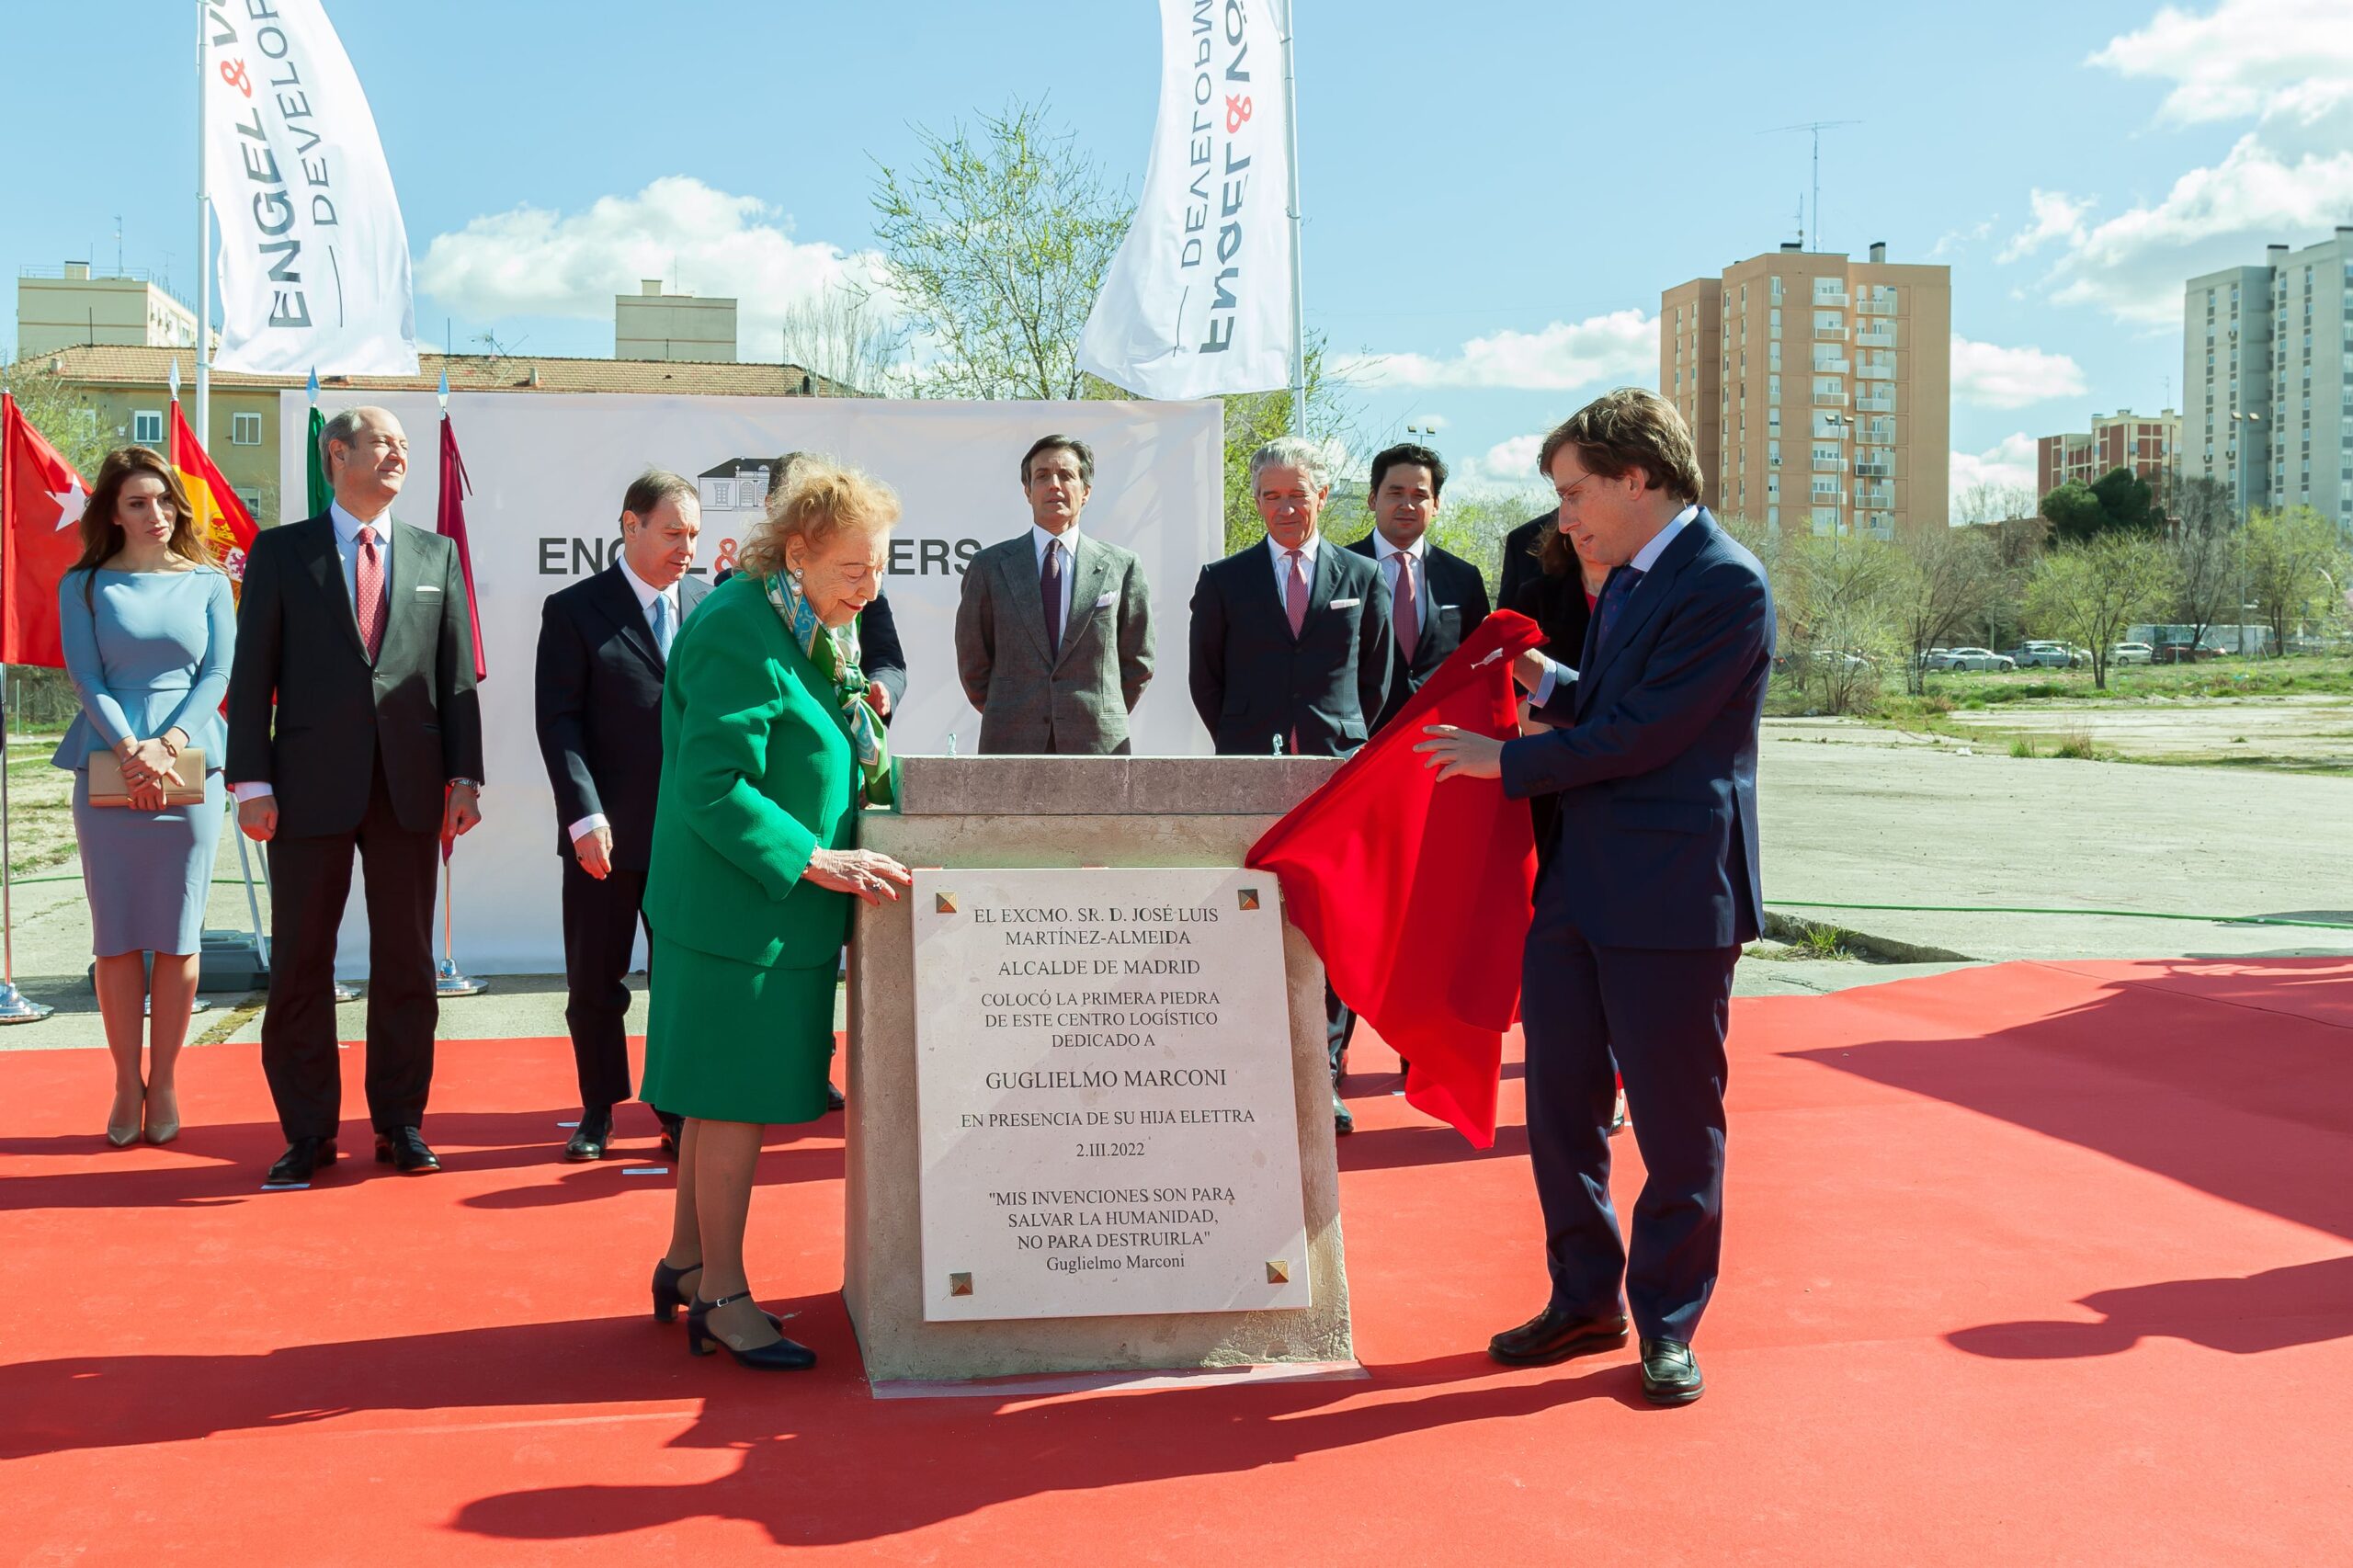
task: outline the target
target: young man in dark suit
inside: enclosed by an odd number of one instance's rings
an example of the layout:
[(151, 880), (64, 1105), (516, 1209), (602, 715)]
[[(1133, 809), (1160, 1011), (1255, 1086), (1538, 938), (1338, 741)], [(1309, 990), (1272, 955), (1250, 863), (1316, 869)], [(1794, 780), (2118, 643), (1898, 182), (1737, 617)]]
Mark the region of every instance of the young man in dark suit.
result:
[[(1704, 1387), (1690, 1343), (1715, 1286), (1721, 1252), (1728, 1005), (1735, 960), (1759, 931), (1761, 906), (1756, 784), (1758, 731), (1774, 641), (1773, 604), (1762, 566), (1698, 505), (1701, 481), (1691, 437), (1672, 406), (1649, 392), (1623, 388), (1597, 400), (1547, 437), (1541, 455), (1579, 556), (1611, 566), (1576, 670), (1529, 654), (1518, 669), (1537, 705), (1560, 728), (1504, 743), (1439, 726), (1419, 747), (1445, 777), (1500, 778), (1507, 795), (1557, 794), (1556, 846), (1539, 886), (1524, 957), (1522, 1005), (1530, 1158), (1546, 1221), (1552, 1299), (1536, 1319), (1494, 1337), (1489, 1353), (1508, 1365), (1547, 1364), (1624, 1342), (1630, 1311), (1641, 1336), (1642, 1387), (1654, 1403), (1689, 1403)], [(1647, 1174), (1626, 1248), (1608, 1197), (1613, 1050)]]
[(1427, 530), (1439, 513), (1448, 469), (1437, 452), (1417, 444), (1399, 444), (1376, 454), (1370, 465), (1369, 504), (1375, 518), (1375, 532), (1346, 548), (1375, 562), (1389, 590), (1392, 608), (1392, 651), (1387, 693), (1371, 729), (1383, 728), (1427, 678), (1476, 629), (1490, 611), (1483, 578), (1473, 564), (1428, 542)]
[[(1320, 449), (1301, 437), (1282, 437), (1259, 449), (1249, 460), (1253, 495), (1267, 531), (1265, 540), (1203, 568), (1191, 604), (1189, 685), (1194, 704), (1220, 755), (1347, 756), (1363, 744), (1384, 704), (1390, 676), (1392, 638), (1388, 593), (1375, 562), (1323, 542), (1317, 523), (1329, 494), (1329, 470)], [(1337, 1093), (1339, 1063), (1352, 1016), (1327, 986), (1327, 1030), (1335, 1080), (1334, 1108), (1336, 1131), (1353, 1131), (1352, 1117)]]
[(430, 1085), (438, 1008), (431, 940), (438, 847), (479, 823), (483, 747), (467, 588), (452, 540), (392, 519), (392, 506), (407, 474), (408, 439), (389, 411), (363, 406), (328, 419), (319, 443), (335, 499), (320, 517), (261, 531), (248, 552), (229, 699), (227, 778), (236, 791), (240, 830), (267, 846), (273, 902), (268, 997), (263, 1022), (263, 1062), (290, 1147), (268, 1173), (267, 1185), (299, 1188), (335, 1157), (341, 1094), (333, 987), (336, 933), (348, 894), (355, 848), (364, 868), (369, 933), (366, 1085), (377, 1161), (411, 1175), (440, 1169), (420, 1130)]
[[(630, 996), (625, 983), (641, 915), (660, 775), (662, 689), (671, 641), (710, 589), (690, 572), (700, 527), (699, 500), (692, 481), (651, 469), (630, 484), (621, 503), (621, 545), (608, 567), (545, 598), (535, 670), (535, 728), (556, 801), (568, 999), (566, 1012), (584, 1109), (563, 1156), (575, 1162), (601, 1159), (611, 1139), (614, 1108), (632, 1095), (624, 1027)], [(654, 1108), (666, 1152), (675, 1153), (679, 1119)]]

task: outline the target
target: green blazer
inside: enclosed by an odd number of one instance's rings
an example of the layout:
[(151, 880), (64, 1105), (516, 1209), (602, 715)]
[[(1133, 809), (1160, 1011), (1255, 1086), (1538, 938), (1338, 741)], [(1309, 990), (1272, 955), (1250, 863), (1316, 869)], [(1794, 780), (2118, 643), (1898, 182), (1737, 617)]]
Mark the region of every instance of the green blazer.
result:
[(853, 746), (832, 691), (767, 602), (764, 582), (741, 574), (711, 591), (678, 632), (669, 655), (663, 694), (663, 766), (643, 907), (649, 926), (661, 937), (700, 951), (762, 967), (807, 968), (834, 964), (847, 936), (851, 897), (800, 880), (817, 847), (847, 847), (855, 840), (858, 773)]

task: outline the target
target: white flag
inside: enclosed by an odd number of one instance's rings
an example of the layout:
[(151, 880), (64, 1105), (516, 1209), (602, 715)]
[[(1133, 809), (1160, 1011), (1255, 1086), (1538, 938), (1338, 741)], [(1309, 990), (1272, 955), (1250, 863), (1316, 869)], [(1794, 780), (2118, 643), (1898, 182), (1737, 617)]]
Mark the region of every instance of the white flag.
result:
[(1139, 212), (1114, 259), (1079, 343), (1077, 360), (1086, 370), (1148, 398), (1175, 399), (1283, 388), (1291, 382), (1293, 311), (1283, 36), (1289, 31), (1289, 0), (1162, 0), (1163, 77), (1158, 114)]
[(202, 90), (208, 94), (205, 163), (209, 194), (221, 230), (222, 345), (214, 367), (246, 373), (414, 374), (418, 368), (410, 258), (404, 225), (372, 114), (352, 67), (318, 0), (212, 0), (205, 6), (206, 41)]

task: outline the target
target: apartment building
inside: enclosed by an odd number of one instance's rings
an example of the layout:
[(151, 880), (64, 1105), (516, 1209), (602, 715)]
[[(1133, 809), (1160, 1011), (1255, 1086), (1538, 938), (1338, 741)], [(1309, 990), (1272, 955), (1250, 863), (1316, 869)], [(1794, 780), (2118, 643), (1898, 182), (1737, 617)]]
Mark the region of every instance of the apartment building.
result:
[(117, 276), (94, 276), (88, 262), (67, 262), (57, 267), (23, 267), (18, 276), (17, 316), (17, 354), (25, 358), (82, 345), (192, 347), (196, 344), (196, 312), (152, 273), (134, 269)]
[(2180, 470), (2223, 484), (2242, 509), (2308, 505), (2353, 532), (2353, 226), (2337, 226), (2330, 238), (2298, 250), (2285, 244), (2269, 244), (2263, 266), (2229, 268), (2190, 278), (2185, 284), (2185, 403)]
[(2037, 442), (2037, 498), (2071, 482), (2088, 484), (2120, 467), (2154, 484), (2176, 476), (2182, 422), (2176, 411), (2165, 408), (2157, 416), (2142, 416), (2125, 409), (2113, 415), (2093, 415), (2091, 431), (2042, 437)]
[(1950, 415), (1950, 271), (1947, 267), (1889, 263), (1884, 244), (1873, 244), (1865, 260), (1788, 244), (1665, 290), (1661, 299), (1660, 389), (1689, 423), (1699, 448), (1708, 506), (1718, 514), (1830, 536), (1891, 538), (1948, 527)]

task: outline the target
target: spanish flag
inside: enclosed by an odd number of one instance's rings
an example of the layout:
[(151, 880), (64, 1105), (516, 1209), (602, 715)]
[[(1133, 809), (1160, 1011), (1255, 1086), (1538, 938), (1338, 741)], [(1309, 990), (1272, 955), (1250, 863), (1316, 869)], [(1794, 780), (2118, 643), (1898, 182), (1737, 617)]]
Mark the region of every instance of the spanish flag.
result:
[(176, 399), (171, 406), (168, 460), (179, 473), (199, 528), (209, 542), (213, 558), (232, 580), (233, 591), (240, 592), (246, 553), (257, 532), (256, 524), (234, 490), (227, 483), (187, 423)]

